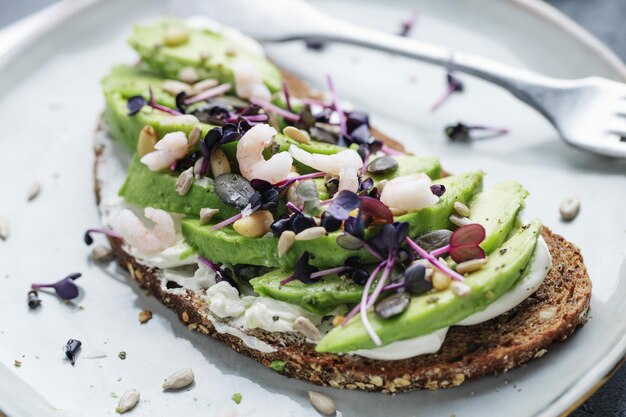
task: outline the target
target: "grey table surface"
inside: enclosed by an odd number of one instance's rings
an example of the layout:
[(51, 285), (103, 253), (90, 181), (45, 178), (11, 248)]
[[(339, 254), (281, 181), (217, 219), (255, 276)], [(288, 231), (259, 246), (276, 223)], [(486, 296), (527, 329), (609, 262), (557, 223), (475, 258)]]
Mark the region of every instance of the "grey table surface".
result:
[[(626, 26), (623, 22), (626, 18), (626, 0), (546, 0), (549, 2), (595, 35), (626, 61)], [(626, 417), (626, 366), (623, 366), (613, 377), (579, 408), (570, 416), (574, 417)], [(57, 1), (58, 0), (0, 0), (0, 28)]]

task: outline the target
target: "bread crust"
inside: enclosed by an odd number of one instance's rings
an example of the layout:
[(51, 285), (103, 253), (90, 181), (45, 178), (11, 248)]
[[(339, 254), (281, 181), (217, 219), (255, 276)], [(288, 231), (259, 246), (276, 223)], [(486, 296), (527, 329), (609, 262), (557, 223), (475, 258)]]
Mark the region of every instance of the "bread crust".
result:
[[(198, 331), (221, 341), (236, 351), (252, 358), (270, 369), (273, 361), (285, 362), (279, 373), (323, 386), (393, 393), (422, 389), (434, 389), (454, 387), (467, 381), (491, 374), (505, 372), (544, 354), (552, 343), (564, 340), (587, 321), (591, 295), (591, 284), (579, 248), (544, 226), (542, 233), (551, 253), (553, 265), (540, 289), (514, 309), (486, 322), (472, 326), (451, 326), (440, 352), (402, 360), (382, 361), (351, 355), (340, 355), (315, 352), (315, 346), (297, 334), (270, 332), (258, 329), (245, 332), (276, 349), (269, 353), (250, 348), (238, 337), (218, 332), (209, 316), (208, 307), (201, 294), (190, 291), (169, 291), (163, 287), (159, 271), (144, 265), (124, 251), (120, 240), (109, 238), (111, 246), (119, 264), (145, 289), (177, 314), (179, 318), (189, 329)], [(290, 74), (284, 74), (291, 91), (301, 96), (307, 95), (308, 90), (302, 82)], [(103, 148), (95, 147), (96, 159), (94, 166), (94, 188), (98, 204), (100, 199), (100, 187), (97, 174)], [(402, 145), (383, 135), (377, 135), (390, 147), (402, 150)]]

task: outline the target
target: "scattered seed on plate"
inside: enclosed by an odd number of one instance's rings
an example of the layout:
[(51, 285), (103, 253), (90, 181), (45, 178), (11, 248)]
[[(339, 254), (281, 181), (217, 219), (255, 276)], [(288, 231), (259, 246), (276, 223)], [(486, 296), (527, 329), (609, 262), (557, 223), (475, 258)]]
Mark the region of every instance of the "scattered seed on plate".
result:
[(304, 230), (296, 235), (295, 236), (295, 240), (300, 241), (311, 240), (316, 239), (322, 237), (326, 235), (326, 228), (319, 226), (315, 227), (312, 227)]
[(191, 84), (192, 84), (198, 81), (198, 76), (196, 70), (192, 67), (183, 67), (179, 72), (178, 76), (180, 80), (186, 83)]
[(28, 292), (27, 301), (28, 305), (30, 309), (35, 309), (41, 305), (41, 301), (38, 296), (38, 292), (36, 290), (32, 290)]
[(449, 216), (449, 220), (454, 224), (459, 227), (473, 223), (471, 221), (471, 220), (466, 217), (461, 217), (455, 214), (453, 214)]
[(283, 134), (289, 138), (299, 143), (304, 144), (311, 144), (311, 139), (309, 133), (305, 131), (291, 126), (288, 126), (283, 129)]
[(191, 384), (194, 380), (194, 374), (191, 368), (186, 368), (178, 371), (166, 378), (162, 386), (163, 390), (168, 390), (179, 389), (187, 386)]
[(29, 191), (27, 195), (27, 199), (28, 201), (32, 201), (36, 198), (37, 198), (41, 191), (41, 185), (39, 181), (34, 181), (29, 189)]
[(108, 247), (101, 245), (97, 245), (92, 249), (91, 253), (91, 257), (95, 262), (104, 263), (108, 263), (114, 259), (113, 251)]
[(307, 317), (299, 316), (294, 322), (293, 326), (294, 330), (300, 333), (307, 338), (316, 341), (321, 339), (321, 334), (319, 330)]
[(200, 224), (203, 225), (208, 223), (214, 216), (216, 214), (219, 212), (219, 209), (209, 208), (202, 208), (200, 211), (199, 215), (200, 219)]
[(121, 351), (118, 353), (118, 357), (122, 360), (125, 360), (127, 356), (126, 352), (125, 351)]
[(392, 157), (388, 156), (382, 156), (377, 158), (370, 162), (367, 166), (367, 171), (373, 174), (384, 174), (396, 171), (399, 165), (396, 159)]
[(22, 361), (16, 359), (15, 361), (14, 359), (14, 366), (19, 368), (20, 367), (22, 366)]
[(210, 157), (210, 165), (212, 174), (214, 178), (217, 178), (219, 175), (231, 173), (231, 167), (227, 157), (223, 150), (220, 148), (215, 148)]
[(334, 400), (327, 396), (323, 394), (313, 391), (309, 391), (309, 397), (311, 405), (319, 412), (326, 416), (330, 416), (336, 413), (336, 404)]
[(139, 313), (139, 322), (142, 324), (144, 324), (151, 320), (153, 316), (153, 313), (149, 310), (144, 310)]
[(296, 234), (292, 231), (287, 230), (281, 233), (277, 246), (277, 250), (279, 258), (285, 255), (291, 248), (295, 242)]
[(149, 153), (154, 151), (155, 146), (157, 142), (157, 137), (156, 132), (152, 126), (147, 125), (142, 128), (140, 132), (137, 143), (137, 151), (140, 157), (142, 157)]
[(129, 389), (123, 393), (119, 399), (117, 407), (115, 411), (120, 414), (124, 413), (134, 408), (138, 403), (140, 399), (140, 394), (137, 390), (133, 389)]
[(69, 339), (64, 347), (65, 354), (67, 358), (70, 362), (73, 367), (75, 364), (76, 358), (81, 347), (82, 343), (81, 341), (74, 339)]
[(194, 179), (193, 170), (192, 166), (181, 173), (176, 183), (175, 188), (176, 193), (181, 196), (185, 196), (189, 191), (193, 183)]
[(181, 45), (187, 42), (189, 38), (189, 31), (183, 27), (170, 27), (165, 30), (163, 41), (165, 46), (172, 47)]
[(3, 240), (7, 240), (9, 236), (10, 233), (9, 228), (8, 221), (5, 217), (0, 215), (0, 239)]
[(460, 216), (463, 217), (469, 217), (471, 213), (470, 209), (464, 204), (462, 202), (456, 201), (453, 206), (454, 211)]
[(479, 259), (474, 259), (467, 261), (459, 263), (456, 267), (456, 272), (462, 274), (474, 272), (482, 268), (487, 262), (487, 258), (481, 258)]
[(560, 210), (561, 218), (565, 221), (570, 221), (574, 219), (578, 214), (580, 210), (580, 198), (577, 196), (573, 196), (567, 198), (563, 200), (560, 206)]

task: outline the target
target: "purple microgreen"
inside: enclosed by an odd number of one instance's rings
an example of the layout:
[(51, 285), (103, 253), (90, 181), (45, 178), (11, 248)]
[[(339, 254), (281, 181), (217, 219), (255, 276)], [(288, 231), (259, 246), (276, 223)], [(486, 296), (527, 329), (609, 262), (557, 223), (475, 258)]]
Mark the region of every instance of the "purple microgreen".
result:
[(286, 204), (286, 208), (292, 212), (298, 214), (303, 214), (302, 210), (292, 202), (287, 202)]
[(341, 220), (345, 220), (349, 218), (351, 212), (359, 207), (361, 203), (361, 201), (358, 195), (350, 191), (346, 190), (342, 190), (335, 196), (328, 206), (327, 211), (334, 217)]
[(362, 124), (350, 132), (349, 138), (352, 143), (362, 144), (366, 144), (370, 143), (372, 137), (370, 129), (368, 125)]
[(157, 103), (155, 98), (151, 87), (149, 87), (149, 95), (150, 99), (148, 104), (153, 108), (169, 114), (175, 116), (184, 114), (165, 106)]
[(258, 192), (262, 193), (271, 189), (273, 185), (269, 182), (264, 180), (258, 179), (252, 179), (250, 182), (251, 186)]
[(440, 262), (437, 258), (426, 251), (416, 243), (407, 236), (405, 239), (407, 244), (415, 251), (418, 255), (427, 260), (435, 267), (453, 279), (459, 281), (464, 281), (464, 277), (451, 269), (445, 262)]
[(183, 102), (187, 105), (206, 100), (219, 96), (223, 95), (231, 89), (231, 84), (225, 83), (209, 89), (204, 91), (203, 92), (187, 99)]
[[(361, 299), (360, 304), (360, 314), (363, 325), (372, 340), (376, 346), (381, 346), (382, 342), (380, 338), (372, 326), (367, 315), (369, 289), (370, 289), (372, 285), (376, 275), (372, 275), (368, 280), (364, 288)], [(387, 269), (385, 267), (385, 272)], [(381, 277), (381, 282), (383, 279)], [(344, 324), (346, 321), (344, 319)]]
[(84, 241), (87, 245), (91, 245), (94, 241), (91, 235), (93, 233), (100, 233), (115, 239), (123, 240), (123, 236), (117, 232), (111, 229), (102, 227), (104, 228), (92, 228), (87, 230), (84, 235)]
[(359, 180), (359, 185), (358, 192), (361, 193), (365, 192), (373, 188), (374, 184), (374, 180), (372, 178), (368, 177), (362, 180)]
[(30, 309), (34, 309), (38, 308), (41, 304), (41, 301), (38, 296), (38, 292), (36, 290), (32, 290), (28, 292), (27, 298), (27, 302)]
[[(443, 130), (448, 138), (453, 141), (466, 142), (475, 139), (485, 139), (498, 137), (508, 133), (510, 129), (485, 126), (469, 126), (459, 121), (457, 124), (448, 126)], [(488, 134), (478, 137), (474, 137), (470, 132), (474, 130), (483, 131)]]
[(394, 254), (391, 254), (387, 260), (382, 274), (377, 284), (366, 303), (366, 309), (368, 309), (375, 304), (389, 278), (390, 274), (393, 269), (396, 259)]
[(307, 39), (305, 42), (307, 49), (316, 51), (320, 51), (324, 49), (326, 45), (326, 43), (320, 40), (314, 39)]
[(303, 231), (307, 229), (312, 227), (316, 227), (317, 225), (313, 218), (309, 217), (302, 213), (297, 213), (292, 216), (291, 227), (294, 233), (298, 234)]
[(320, 225), (325, 228), (325, 230), (329, 233), (339, 230), (342, 224), (341, 220), (334, 217), (328, 212), (324, 211), (321, 216)]
[(127, 111), (128, 109), (127, 115), (129, 116), (133, 116), (139, 112), (147, 103), (145, 99), (142, 95), (135, 95), (137, 96), (130, 97), (127, 102)]
[(235, 215), (216, 224), (211, 227), (211, 230), (215, 231), (232, 224), (243, 217), (243, 213), (239, 213)]
[(280, 281), (280, 285), (284, 285), (296, 279), (300, 281), (305, 284), (313, 283), (319, 280), (321, 278), (318, 276), (313, 278), (313, 274), (319, 271), (317, 268), (309, 264), (309, 260), (310, 256), (309, 252), (305, 251), (298, 260), (295, 265), (294, 269), (294, 273), (290, 276)]
[(389, 208), (383, 203), (379, 200), (368, 196), (360, 196), (360, 206), (363, 213), (365, 215), (385, 220), (388, 223), (393, 223), (393, 215)]
[(464, 88), (463, 82), (450, 73), (446, 73), (447, 88), (445, 92), (442, 97), (441, 97), (433, 104), (431, 108), (431, 112), (435, 111), (454, 93), (459, 92), (463, 92)]
[(184, 91), (179, 93), (175, 96), (176, 109), (181, 113), (184, 114), (186, 113), (187, 104), (186, 106), (185, 100), (187, 96), (185, 92)]
[(414, 27), (417, 20), (418, 15), (417, 12), (413, 11), (409, 17), (401, 22), (401, 27), (399, 32), (398, 33), (399, 36), (403, 37), (407, 37), (410, 33)]
[(81, 347), (82, 343), (81, 341), (74, 339), (69, 339), (66, 343), (64, 347), (65, 356), (70, 362), (73, 367), (75, 364), (76, 358)]
[(353, 111), (348, 113), (346, 119), (346, 126), (348, 132), (352, 132), (359, 127), (364, 125), (369, 128), (370, 124), (369, 120), (369, 116), (367, 113), (360, 111)]
[(311, 279), (317, 279), (322, 277), (325, 276), (333, 274), (337, 274), (339, 275), (347, 271), (349, 268), (345, 266), (339, 266), (341, 267), (337, 267), (319, 271), (317, 272), (312, 273), (310, 276)]
[(387, 155), (392, 156), (397, 156), (404, 155), (404, 153), (396, 150), (386, 145), (382, 145), (381, 149), (380, 150)]
[(65, 300), (75, 299), (79, 294), (79, 290), (74, 281), (74, 280), (79, 278), (82, 274), (80, 273), (73, 273), (58, 281), (54, 283), (50, 284), (32, 284), (30, 289), (34, 290), (42, 288), (53, 288), (59, 297)]
[[(369, 276), (364, 286), (363, 295), (369, 294), (369, 290), (381, 269), (386, 266), (387, 261), (385, 260), (376, 266)], [(361, 307), (361, 303), (359, 303), (346, 315), (341, 325), (344, 326), (360, 311)]]
[(449, 246), (449, 253), (451, 257), (455, 262), (459, 263), (474, 259), (481, 259), (486, 257), (484, 250), (479, 246), (486, 236), (485, 228), (481, 225), (476, 223), (465, 225), (460, 227), (452, 233)]
[(285, 99), (286, 106), (287, 110), (293, 113), (293, 112), (290, 100), (290, 96), (287, 83), (286, 81), (283, 81), (282, 86), (283, 92)]
[(216, 274), (215, 279), (216, 283), (220, 282), (225, 281), (235, 288), (238, 288), (237, 284), (232, 277), (229, 272), (220, 267), (208, 259), (202, 256), (198, 257), (199, 262), (208, 267)]
[(355, 217), (350, 217), (344, 221), (344, 231), (349, 234), (359, 239), (363, 240), (365, 231), (365, 224), (363, 219), (363, 215), (360, 210)]
[(279, 237), (284, 231), (291, 230), (292, 226), (292, 217), (285, 214), (272, 223), (270, 227), (274, 236)]
[(325, 108), (332, 108), (332, 103), (327, 103), (319, 99), (309, 98), (301, 98), (301, 100), (303, 104), (317, 106)]
[(267, 101), (262, 100), (253, 98), (251, 98), (250, 102), (261, 107), (267, 112), (274, 113), (282, 117), (286, 120), (290, 121), (295, 122), (299, 121), (300, 116), (291, 112), (281, 108)]
[(330, 91), (333, 103), (333, 107), (336, 113), (338, 114), (339, 118), (340, 132), (341, 130), (342, 135), (347, 135), (347, 131), (346, 118), (341, 108), (337, 93), (334, 86), (331, 76), (328, 73), (326, 77), (327, 78), (327, 82), (329, 90)]
[(274, 184), (276, 186), (281, 187), (285, 187), (285, 188), (297, 181), (301, 181), (309, 179), (324, 177), (326, 174), (323, 172), (314, 172), (316, 173), (312, 173), (298, 176), (285, 179)]
[(432, 193), (438, 197), (439, 197), (443, 196), (446, 190), (445, 186), (441, 184), (435, 184), (430, 187)]
[[(418, 264), (413, 264), (407, 268), (404, 273), (404, 281), (402, 284), (405, 289), (410, 293), (414, 295), (418, 295), (428, 291), (433, 287), (431, 282), (430, 282), (425, 279), (426, 275), (426, 270), (424, 265)], [(386, 290), (390, 290), (387, 287)]]

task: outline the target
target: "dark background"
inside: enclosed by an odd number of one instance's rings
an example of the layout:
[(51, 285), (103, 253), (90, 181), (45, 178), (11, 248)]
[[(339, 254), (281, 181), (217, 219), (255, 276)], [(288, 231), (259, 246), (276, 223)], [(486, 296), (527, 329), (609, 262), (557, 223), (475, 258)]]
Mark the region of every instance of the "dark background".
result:
[[(622, 58), (626, 61), (626, 0), (546, 0), (549, 2), (595, 35)], [(615, 376), (577, 410), (570, 416), (575, 417), (626, 417), (626, 365), (614, 375)], [(53, 3), (58, 0), (0, 0), (0, 28), (16, 20)]]

